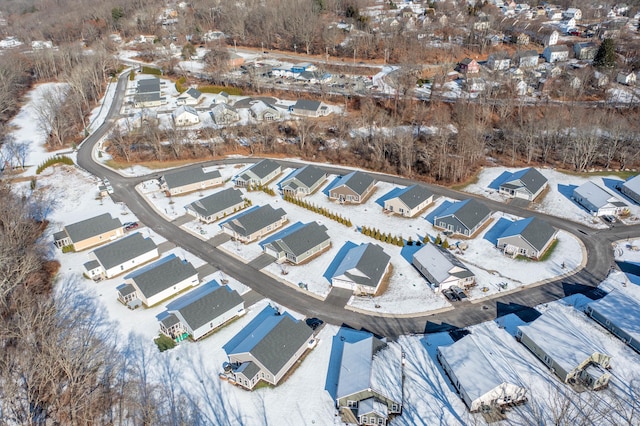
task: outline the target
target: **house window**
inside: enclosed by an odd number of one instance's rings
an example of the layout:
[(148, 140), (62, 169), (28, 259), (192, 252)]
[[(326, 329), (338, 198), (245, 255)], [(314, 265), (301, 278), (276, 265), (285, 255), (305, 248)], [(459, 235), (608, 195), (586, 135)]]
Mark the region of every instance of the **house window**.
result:
[(348, 400), (347, 401), (347, 407), (352, 408), (357, 408), (358, 406), (358, 401)]
[(551, 359), (546, 355), (544, 355), (543, 359), (546, 364), (550, 364), (551, 363)]
[(369, 419), (365, 416), (363, 416), (361, 417), (361, 421), (363, 424), (367, 424), (368, 420)]
[(393, 405), (392, 403), (391, 410), (391, 411), (396, 412), (397, 412), (399, 407), (398, 406), (398, 405), (394, 403)]
[(378, 424), (384, 424), (384, 419), (380, 418), (378, 418)]

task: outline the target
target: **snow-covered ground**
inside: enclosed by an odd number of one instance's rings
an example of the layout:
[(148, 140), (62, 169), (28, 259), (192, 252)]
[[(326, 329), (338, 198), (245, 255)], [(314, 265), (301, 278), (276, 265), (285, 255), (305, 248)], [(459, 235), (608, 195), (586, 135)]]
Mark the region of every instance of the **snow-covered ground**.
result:
[[(571, 220), (593, 228), (603, 229), (609, 226), (599, 218), (595, 218), (570, 198), (574, 189), (586, 182), (590, 181), (607, 190), (613, 195), (629, 204), (630, 216), (623, 221), (627, 223), (636, 223), (640, 214), (640, 206), (625, 197), (615, 189), (615, 185), (624, 181), (613, 174), (609, 176), (593, 176), (566, 174), (553, 169), (538, 169), (548, 180), (549, 189), (547, 193), (530, 205), (531, 209), (554, 216)], [(481, 195), (487, 198), (507, 203), (510, 199), (500, 194), (493, 183), (505, 172), (513, 172), (523, 169), (519, 168), (488, 167), (484, 169), (479, 173), (477, 181), (465, 187), (463, 191)]]

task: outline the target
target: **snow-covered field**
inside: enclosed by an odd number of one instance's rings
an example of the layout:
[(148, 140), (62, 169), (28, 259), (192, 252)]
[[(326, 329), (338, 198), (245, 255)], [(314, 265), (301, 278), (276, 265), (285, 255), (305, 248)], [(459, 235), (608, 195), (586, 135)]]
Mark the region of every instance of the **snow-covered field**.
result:
[[(249, 393), (220, 380), (218, 374), (227, 357), (221, 347), (254, 317), (269, 301), (265, 299), (248, 308), (247, 314), (198, 343), (184, 341), (176, 348), (164, 353), (158, 352), (153, 341), (159, 330), (156, 316), (164, 310), (164, 304), (150, 309), (128, 310), (116, 300), (116, 288), (122, 281), (122, 276), (97, 283), (82, 277), (82, 264), (88, 260), (87, 252), (63, 254), (51, 249), (61, 263), (59, 282), (66, 281), (97, 301), (123, 341), (136, 342), (146, 355), (145, 364), (151, 379), (167, 382), (185, 397), (199, 402), (203, 418), (216, 425), (222, 417), (229, 424), (340, 425), (332, 399), (324, 389), (332, 338), (339, 328), (327, 324), (319, 333), (319, 343), (290, 377), (276, 388), (265, 387)], [(564, 385), (513, 336), (521, 320), (513, 314), (468, 328), (506, 361), (495, 368), (508, 368), (529, 390), (529, 402), (506, 413), (508, 420), (496, 424), (502, 425), (531, 423), (550, 424), (559, 412), (563, 394), (571, 398), (572, 410), (605, 409), (621, 414), (638, 395), (632, 395), (627, 385), (640, 380), (640, 356), (580, 312), (588, 299), (579, 295), (537, 307), (540, 312), (557, 311), (612, 355), (611, 384), (607, 390), (577, 394)], [(398, 341), (406, 355), (403, 414), (392, 421), (391, 425), (464, 425), (485, 423), (481, 415), (469, 413), (435, 358), (436, 347), (454, 343), (448, 332), (420, 336), (401, 336)], [(45, 201), (42, 215), (50, 220), (49, 235), (67, 224), (108, 212), (124, 221), (136, 220), (127, 207), (97, 196), (97, 179), (71, 167), (62, 166), (50, 169), (38, 178), (35, 190)], [(564, 262), (567, 271), (581, 263), (580, 247), (576, 239), (561, 231), (557, 249), (545, 263), (515, 261), (500, 255), (484, 237), (488, 229), (473, 239), (461, 257), (474, 271), (492, 292), (493, 283), (507, 281), (515, 286), (561, 274), (559, 263)], [(441, 297), (435, 297), (402, 255), (400, 248), (380, 243), (392, 257), (394, 272), (388, 291), (380, 298), (351, 300), (351, 306), (383, 312), (416, 312), (424, 309), (425, 303), (433, 309), (446, 304)], [(264, 193), (248, 193), (255, 205), (278, 202), (289, 214), (290, 222), (319, 220), (328, 226), (333, 243), (331, 250), (302, 267), (288, 267), (287, 279), (293, 284), (303, 280), (315, 294), (326, 294), (328, 283), (322, 276), (337, 250), (347, 241), (358, 243), (372, 240), (355, 231)], [(341, 206), (328, 201), (321, 191), (309, 199), (313, 202), (349, 217), (355, 225), (367, 225), (417, 239), (436, 233), (423, 217), (409, 220), (384, 215), (375, 200), (392, 188), (382, 182), (369, 201), (363, 206)], [(543, 169), (553, 188), (538, 207), (539, 211), (560, 216), (574, 214), (573, 203), (555, 189), (566, 182), (578, 185), (587, 179)], [(29, 143), (29, 165), (49, 157), (29, 120), (29, 102), (13, 122), (15, 136)], [(607, 292), (616, 289), (640, 300), (640, 279), (615, 270), (599, 287)], [(613, 247), (617, 262), (640, 264), (640, 239), (617, 242)], [(485, 189), (504, 169), (488, 169), (469, 191), (496, 198)], [(259, 244), (239, 245), (228, 243), (223, 247), (246, 261), (260, 254)], [(160, 196), (152, 197), (156, 190), (151, 181), (140, 188), (159, 210), (173, 206)], [(242, 294), (249, 290), (247, 286), (217, 271), (203, 279), (228, 280), (228, 285)], [(205, 263), (180, 247), (167, 251), (189, 260), (197, 267)], [(165, 240), (144, 226), (136, 230), (159, 244)], [(233, 176), (241, 169), (230, 167), (220, 169), (223, 176)], [(27, 181), (15, 185), (16, 191), (31, 192)], [(193, 197), (175, 197), (185, 204), (200, 197), (197, 192)], [(148, 169), (133, 168), (126, 173), (143, 175)], [(280, 268), (273, 265), (268, 271), (283, 278)], [(40, 86), (30, 93), (33, 100), (41, 91)], [(217, 231), (218, 224), (210, 226), (212, 237)], [(501, 213), (495, 213), (493, 221), (501, 219)], [(219, 189), (203, 191), (207, 195)], [(439, 200), (427, 213), (443, 201)], [(381, 308), (371, 308), (376, 302)]]
[[(554, 216), (571, 220), (593, 228), (603, 229), (609, 226), (599, 218), (595, 218), (570, 198), (574, 189), (586, 182), (590, 181), (605, 189), (628, 204), (631, 215), (623, 221), (627, 223), (636, 223), (640, 214), (640, 206), (625, 197), (615, 189), (615, 185), (624, 181), (615, 175), (607, 176), (582, 176), (566, 174), (553, 169), (538, 169), (548, 180), (549, 189), (547, 193), (530, 205), (531, 209)], [(489, 167), (482, 170), (479, 174), (476, 182), (465, 187), (464, 191), (480, 195), (498, 201), (506, 202), (510, 199), (500, 194), (492, 184), (503, 172), (514, 172), (522, 169), (517, 168)]]

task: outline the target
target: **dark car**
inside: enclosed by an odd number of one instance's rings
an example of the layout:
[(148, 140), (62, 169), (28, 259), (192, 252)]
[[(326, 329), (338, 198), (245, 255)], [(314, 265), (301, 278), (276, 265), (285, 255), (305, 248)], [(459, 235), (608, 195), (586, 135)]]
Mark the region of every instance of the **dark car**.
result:
[(458, 299), (463, 300), (467, 299), (467, 296), (465, 292), (461, 288), (456, 286), (453, 286), (449, 289), (452, 290), (454, 292)]
[(324, 323), (323, 321), (317, 318), (307, 318), (305, 322), (312, 330), (316, 330), (319, 327)]
[(456, 294), (451, 288), (447, 288), (442, 290), (443, 295), (450, 301), (453, 302), (458, 300), (458, 296)]

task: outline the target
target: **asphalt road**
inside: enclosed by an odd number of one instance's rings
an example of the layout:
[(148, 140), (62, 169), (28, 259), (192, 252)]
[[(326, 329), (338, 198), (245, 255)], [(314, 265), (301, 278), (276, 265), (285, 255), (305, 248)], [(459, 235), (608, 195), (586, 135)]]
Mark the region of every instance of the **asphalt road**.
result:
[[(640, 234), (640, 225), (628, 226), (618, 225), (612, 229), (595, 231), (578, 223), (478, 197), (491, 209), (519, 216), (537, 216), (543, 218), (555, 227), (571, 233), (580, 239), (586, 248), (588, 259), (584, 268), (568, 277), (513, 293), (497, 296), (477, 303), (457, 302), (451, 310), (435, 314), (397, 317), (358, 313), (345, 308), (346, 295), (334, 290), (323, 302), (300, 290), (293, 288), (282, 283), (190, 234), (158, 215), (134, 189), (136, 183), (153, 178), (156, 174), (131, 178), (125, 177), (93, 161), (91, 153), (95, 145), (110, 129), (120, 110), (124, 96), (128, 74), (119, 77), (115, 98), (104, 123), (82, 143), (78, 153), (78, 165), (100, 178), (108, 178), (114, 188), (113, 200), (125, 203), (140, 221), (168, 240), (183, 248), (280, 305), (311, 317), (317, 317), (336, 325), (346, 325), (358, 329), (365, 329), (384, 336), (395, 338), (402, 334), (432, 332), (458, 327), (463, 327), (494, 319), (506, 313), (526, 311), (531, 307), (577, 293), (593, 294), (596, 286), (605, 278), (614, 263), (611, 242)], [(435, 194), (460, 199), (476, 196), (464, 193), (440, 186), (428, 185)], [(378, 180), (405, 185), (413, 183), (410, 179), (382, 174), (375, 174)], [(226, 159), (205, 164), (226, 164), (255, 161), (260, 159)], [(351, 171), (339, 167), (321, 165), (328, 173), (343, 174)], [(300, 163), (279, 160), (285, 167), (298, 167)]]

